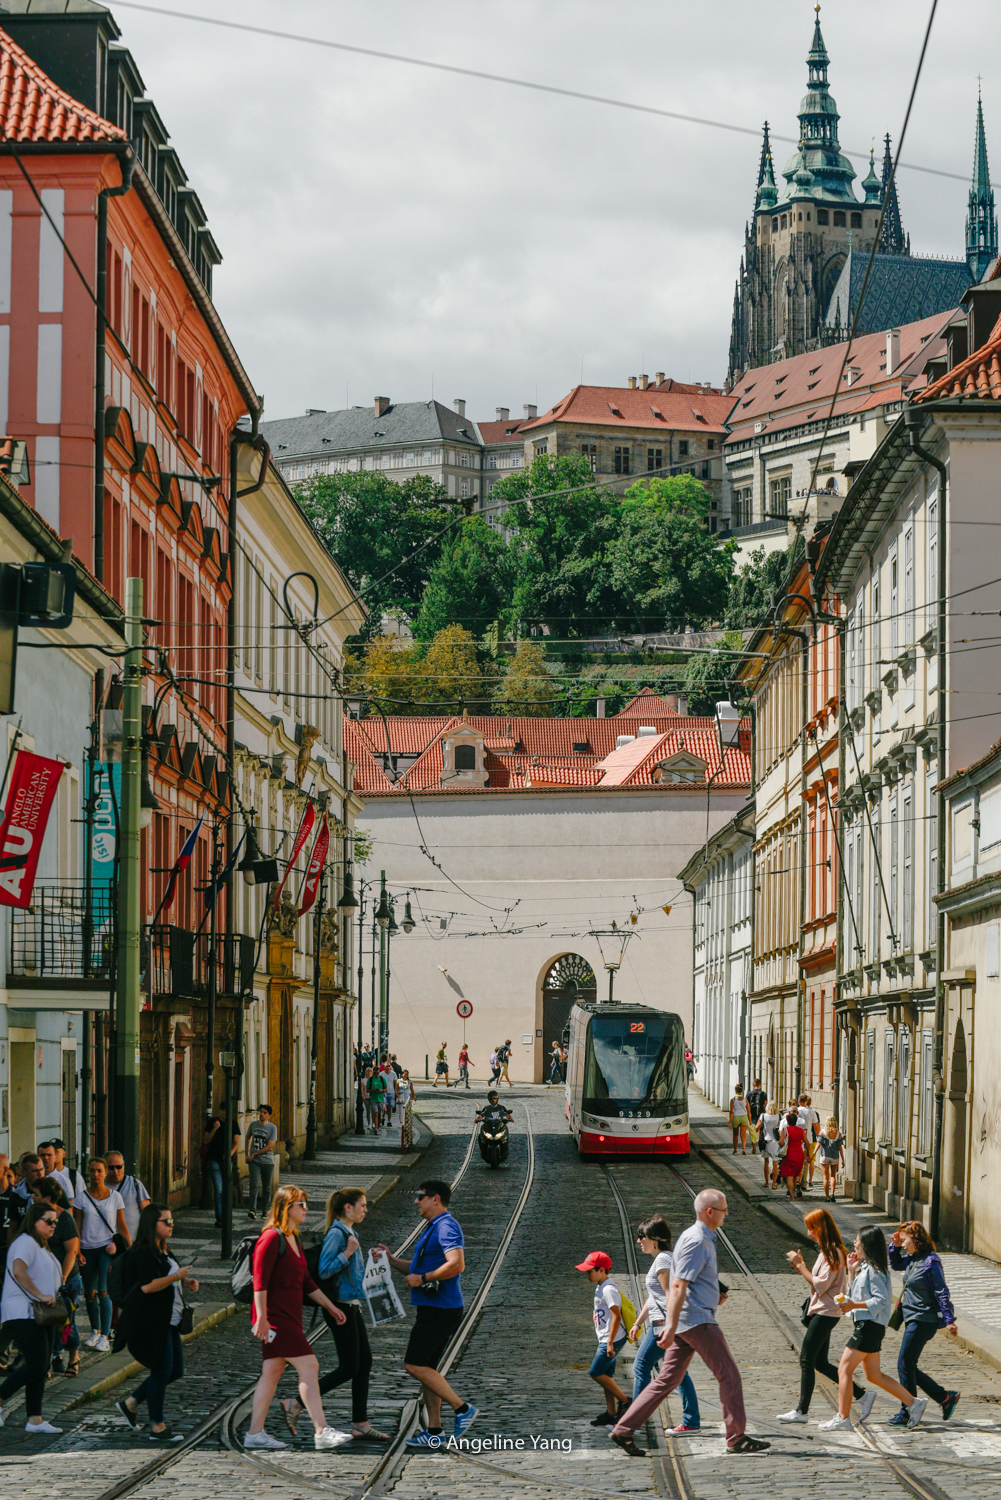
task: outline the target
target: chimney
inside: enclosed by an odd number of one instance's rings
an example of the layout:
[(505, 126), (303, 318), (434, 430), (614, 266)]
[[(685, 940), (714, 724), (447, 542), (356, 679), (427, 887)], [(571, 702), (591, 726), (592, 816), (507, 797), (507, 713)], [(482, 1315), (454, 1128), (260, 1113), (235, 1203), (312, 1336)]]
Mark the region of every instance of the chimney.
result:
[(537, 406), (532, 404), (525, 404), (523, 407), (524, 416), (523, 421), (529, 421), (534, 420), (537, 416)]
[(509, 420), (510, 412), (509, 408), (498, 407), (495, 410), (497, 421), (505, 421)]
[(326, 414), (325, 409), (308, 408), (304, 413), (308, 416)]
[(665, 378), (665, 372), (655, 372), (655, 384), (660, 385), (664, 382)]
[(599, 719), (605, 718), (606, 714), (606, 705), (604, 697), (598, 697), (595, 703), (595, 717)]
[(688, 716), (688, 702), (686, 693), (679, 693), (677, 696), (677, 712), (682, 716)]
[(634, 376), (630, 376), (628, 379), (628, 389), (635, 390), (637, 386), (637, 378)]
[(461, 417), (465, 417), (465, 400), (457, 398), (453, 402), (453, 407), (456, 413)]
[(376, 396), (374, 399), (374, 414), (376, 418), (382, 417), (389, 408), (391, 404), (390, 398), (382, 396)]
[(649, 385), (649, 378), (647, 374), (641, 374), (639, 378), (639, 387), (642, 391), (648, 389)]
[(893, 374), (900, 362), (900, 328), (894, 328), (887, 331), (886, 336), (886, 375)]

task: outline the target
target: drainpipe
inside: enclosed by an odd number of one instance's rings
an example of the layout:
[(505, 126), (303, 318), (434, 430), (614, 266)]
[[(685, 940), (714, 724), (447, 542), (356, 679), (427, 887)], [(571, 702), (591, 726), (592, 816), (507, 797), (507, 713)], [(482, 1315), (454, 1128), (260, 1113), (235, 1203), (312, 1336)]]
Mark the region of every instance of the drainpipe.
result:
[(94, 574), (100, 583), (105, 581), (104, 536), (104, 500), (105, 496), (104, 431), (106, 391), (107, 273), (107, 199), (127, 194), (131, 187), (135, 163), (135, 155), (129, 148), (121, 159), (121, 184), (117, 187), (105, 188), (98, 193), (97, 208), (96, 275), (95, 418), (94, 542)]
[[(937, 737), (938, 776), (940, 785), (947, 775), (946, 758), (946, 606), (947, 594), (946, 547), (947, 543), (946, 520), (947, 476), (944, 462), (921, 445), (920, 438), (927, 414), (919, 408), (907, 407), (902, 415), (911, 451), (938, 472), (940, 484), (937, 531), (938, 566), (937, 634), (936, 649), (938, 674)], [(942, 1146), (944, 1102), (945, 958), (945, 914), (940, 903), (937, 917), (936, 972), (936, 1000), (933, 1075), (935, 1086), (935, 1106), (931, 1203), (931, 1236), (937, 1238), (940, 1223)], [(944, 799), (940, 790), (937, 823), (937, 886), (939, 895), (945, 890), (946, 832)]]

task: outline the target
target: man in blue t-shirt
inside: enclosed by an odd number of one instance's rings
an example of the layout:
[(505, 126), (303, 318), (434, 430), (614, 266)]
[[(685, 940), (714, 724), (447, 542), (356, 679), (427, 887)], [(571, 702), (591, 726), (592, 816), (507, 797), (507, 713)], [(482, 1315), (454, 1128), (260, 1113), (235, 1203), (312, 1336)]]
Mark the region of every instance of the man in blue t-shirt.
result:
[(416, 1192), (417, 1210), (428, 1226), (422, 1230), (409, 1263), (393, 1255), (383, 1243), (375, 1247), (376, 1253), (384, 1254), (394, 1270), (405, 1273), (416, 1315), (405, 1355), (405, 1369), (422, 1385), (428, 1428), (406, 1440), (409, 1449), (439, 1449), (445, 1445), (441, 1423), (441, 1402), (445, 1399), (455, 1411), (454, 1436), (461, 1437), (478, 1415), (478, 1407), (458, 1397), (437, 1368), (462, 1321), (464, 1312), (460, 1277), (464, 1267), (464, 1240), (460, 1225), (448, 1210), (451, 1188), (444, 1180), (427, 1179)]

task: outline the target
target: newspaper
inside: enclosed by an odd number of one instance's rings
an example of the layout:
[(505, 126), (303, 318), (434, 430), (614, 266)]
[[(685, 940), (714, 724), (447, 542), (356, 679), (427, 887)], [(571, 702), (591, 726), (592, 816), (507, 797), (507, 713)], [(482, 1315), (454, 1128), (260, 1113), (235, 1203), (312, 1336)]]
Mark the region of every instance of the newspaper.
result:
[(387, 1257), (381, 1256), (377, 1261), (369, 1250), (364, 1271), (363, 1286), (373, 1326), (405, 1317), (405, 1312), (393, 1283), (391, 1270)]

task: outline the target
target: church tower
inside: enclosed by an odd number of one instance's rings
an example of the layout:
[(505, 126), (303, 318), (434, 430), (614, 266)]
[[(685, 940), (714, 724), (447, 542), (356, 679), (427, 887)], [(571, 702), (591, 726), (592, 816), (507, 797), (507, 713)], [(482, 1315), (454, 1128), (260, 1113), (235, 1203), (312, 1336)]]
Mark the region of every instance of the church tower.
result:
[(781, 170), (782, 186), (777, 187), (766, 125), (763, 141), (753, 219), (746, 229), (744, 255), (736, 290), (730, 349), (729, 378), (731, 385), (745, 369), (771, 363), (821, 346), (826, 309), (850, 250), (868, 252), (875, 238), (880, 206), (868, 178), (864, 202), (859, 201), (852, 187), (857, 173), (841, 151), (838, 134), (839, 114), (828, 83), (829, 58), (821, 30), (818, 5), (813, 37), (807, 60), (807, 90), (799, 109), (799, 145)]
[(978, 283), (987, 268), (998, 255), (998, 228), (993, 191), (990, 184), (986, 143), (981, 99), (978, 97), (973, 173), (966, 224), (966, 257), (973, 280)]

